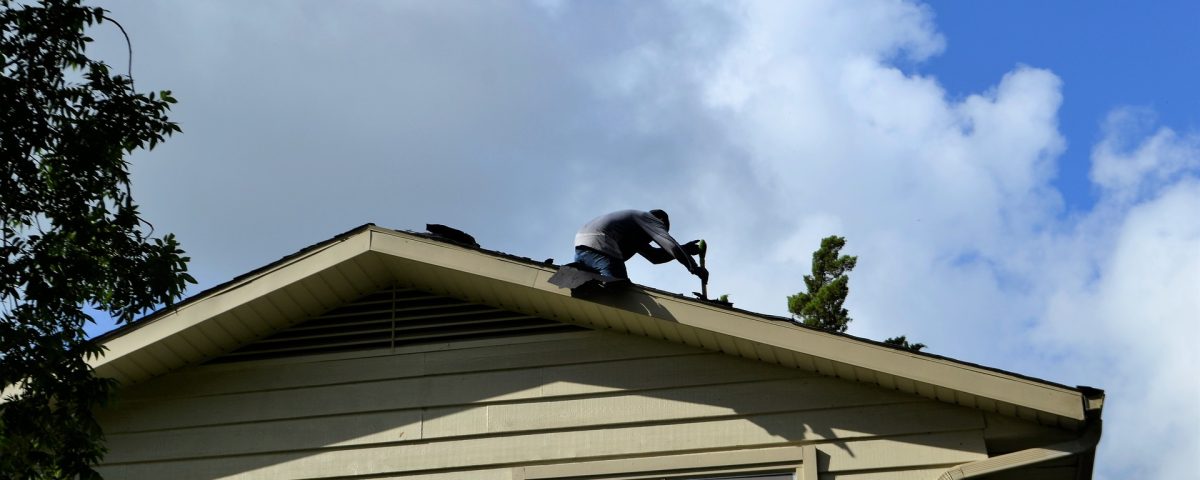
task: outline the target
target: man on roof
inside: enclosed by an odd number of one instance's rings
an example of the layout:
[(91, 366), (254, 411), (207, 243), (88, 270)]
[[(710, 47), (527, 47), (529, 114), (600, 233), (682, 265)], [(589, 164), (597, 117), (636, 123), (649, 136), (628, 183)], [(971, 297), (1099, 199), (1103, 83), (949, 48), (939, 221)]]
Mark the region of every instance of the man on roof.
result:
[[(694, 262), (690, 255), (699, 254), (698, 239), (681, 246), (669, 233), (669, 217), (665, 211), (656, 209), (648, 212), (633, 210), (624, 210), (611, 213), (595, 218), (582, 227), (575, 237), (575, 261), (594, 269), (602, 275), (623, 279), (629, 279), (624, 262), (638, 253), (655, 265), (677, 260), (685, 266), (689, 272), (700, 277), (703, 283), (708, 281), (708, 271)], [(651, 242), (658, 244), (661, 248), (653, 246)]]

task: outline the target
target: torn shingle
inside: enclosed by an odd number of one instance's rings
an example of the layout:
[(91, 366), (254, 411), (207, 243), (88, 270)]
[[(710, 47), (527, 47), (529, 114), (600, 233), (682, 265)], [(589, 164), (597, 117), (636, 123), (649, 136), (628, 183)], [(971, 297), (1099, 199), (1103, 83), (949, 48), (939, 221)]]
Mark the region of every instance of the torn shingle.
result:
[(480, 246), (472, 236), (460, 230), (440, 224), (427, 224), (426, 228), (429, 233), (441, 239), (464, 247), (479, 248)]

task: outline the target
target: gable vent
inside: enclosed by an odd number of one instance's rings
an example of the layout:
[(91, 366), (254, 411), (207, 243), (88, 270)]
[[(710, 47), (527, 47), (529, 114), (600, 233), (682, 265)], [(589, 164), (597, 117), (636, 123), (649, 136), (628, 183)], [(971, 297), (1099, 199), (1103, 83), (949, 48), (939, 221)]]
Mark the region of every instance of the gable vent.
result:
[(394, 348), (400, 346), (532, 334), (580, 331), (581, 327), (462, 301), (411, 289), (386, 289), (365, 296), (292, 327), (246, 345), (228, 354), (214, 359), (211, 363), (220, 363), (360, 350)]

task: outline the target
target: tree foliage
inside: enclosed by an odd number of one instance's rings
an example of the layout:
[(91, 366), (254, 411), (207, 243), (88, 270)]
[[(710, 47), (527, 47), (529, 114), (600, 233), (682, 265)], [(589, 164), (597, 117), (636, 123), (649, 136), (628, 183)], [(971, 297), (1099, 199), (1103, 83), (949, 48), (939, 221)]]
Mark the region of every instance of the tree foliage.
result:
[(845, 245), (845, 238), (837, 236), (830, 236), (822, 239), (820, 248), (812, 254), (812, 275), (805, 275), (803, 279), (807, 290), (788, 297), (788, 311), (802, 320), (805, 325), (839, 333), (844, 332), (852, 320), (843, 305), (848, 294), (848, 274), (855, 266), (858, 258), (854, 256), (840, 255), (840, 251)]
[[(848, 284), (849, 274), (857, 265), (857, 256), (840, 255), (840, 251), (845, 245), (845, 238), (837, 236), (830, 236), (822, 239), (820, 248), (813, 253), (812, 274), (803, 277), (807, 290), (788, 297), (788, 309), (795, 316), (800, 318), (805, 325), (843, 334), (852, 320), (843, 305), (849, 293)], [(888, 338), (884, 343), (917, 352), (925, 348), (925, 344), (908, 342), (906, 336), (902, 335), (897, 337)]]
[(37, 4), (0, 0), (0, 235), (0, 386), (6, 390), (0, 404), (0, 478), (96, 478), (91, 466), (103, 456), (103, 436), (91, 410), (106, 400), (112, 381), (96, 378), (87, 362), (101, 353), (100, 347), (87, 339), (83, 326), (92, 320), (83, 307), (92, 306), (124, 324), (147, 310), (179, 298), (192, 278), (186, 273), (186, 258), (171, 234), (156, 239), (149, 225), (141, 219), (131, 195), (127, 156), (135, 150), (152, 148), (180, 128), (165, 116), (174, 100), (168, 92), (138, 94), (129, 76), (112, 74), (105, 63), (87, 57), (85, 29), (109, 20), (102, 9), (82, 6), (80, 0), (44, 0)]
[(927, 346), (922, 343), (909, 343), (905, 335), (901, 335), (899, 336), (886, 339), (883, 343), (899, 347), (914, 352), (919, 352)]

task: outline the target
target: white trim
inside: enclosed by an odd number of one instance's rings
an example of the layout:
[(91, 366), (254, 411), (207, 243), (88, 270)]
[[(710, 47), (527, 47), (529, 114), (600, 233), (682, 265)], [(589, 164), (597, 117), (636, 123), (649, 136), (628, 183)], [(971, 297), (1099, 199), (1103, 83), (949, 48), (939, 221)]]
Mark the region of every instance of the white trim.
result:
[(1084, 432), (1079, 438), (1042, 447), (1032, 448), (997, 456), (979, 461), (957, 466), (944, 472), (938, 480), (957, 480), (976, 477), (1067, 457), (1085, 452), (1094, 449), (1100, 440), (1101, 430), (1098, 422)]
[(107, 339), (103, 344), (107, 351), (100, 357), (89, 361), (93, 368), (100, 369), (134, 352), (200, 324), (236, 307), (268, 294), (283, 286), (349, 260), (369, 250), (369, 235), (357, 234), (305, 254), (299, 257), (211, 293), (196, 301), (176, 308), (126, 333)]
[[(843, 364), (1025, 407), (1078, 421), (1084, 420), (1083, 396), (1077, 391), (1038, 381), (945, 359), (926, 356), (868, 343), (851, 337), (832, 334), (763, 318), (758, 316), (634, 287), (618, 296), (598, 297), (582, 300), (618, 315), (622, 312), (641, 313), (633, 317), (650, 331), (660, 330), (655, 324), (662, 322), (696, 328), (716, 335), (735, 338), (814, 356)], [(492, 280), (530, 287), (549, 294), (571, 297), (570, 290), (558, 288), (547, 281), (554, 269), (535, 266), (486, 253), (392, 231), (373, 230), (371, 249), (391, 256), (485, 277)], [(646, 306), (656, 309), (647, 313)]]
[[(804, 476), (807, 469), (815, 470), (815, 458), (805, 456), (806, 452), (815, 452), (811, 446), (788, 446), (769, 448), (708, 452), (578, 462), (561, 464), (514, 467), (512, 471), (512, 480), (554, 480), (581, 479), (601, 477), (607, 480), (631, 480), (650, 479), (685, 475), (691, 478), (701, 475), (715, 475), (741, 473), (793, 473), (797, 479), (809, 480)], [(807, 457), (814, 460), (807, 462)]]
[(818, 471), (818, 463), (819, 463), (817, 451), (815, 445), (810, 444), (802, 447), (802, 455), (805, 460), (801, 466), (800, 471), (798, 471), (797, 480), (819, 480)]
[[(106, 354), (91, 362), (101, 375), (137, 382), (149, 374), (204, 360), (197, 352), (177, 352), (162, 344), (165, 339), (184, 339), (203, 323), (216, 320), (218, 316), (289, 285), (366, 254), (380, 256), (376, 260), (392, 263), (392, 275), (403, 276), (406, 264), (424, 267), (413, 271), (469, 274), (460, 277), (486, 281), (482, 284), (474, 283), (467, 295), (473, 301), (495, 297), (508, 287), (519, 294), (504, 297), (509, 310), (535, 312), (548, 300), (587, 303), (588, 308), (626, 319), (645, 332), (672, 331), (679, 327), (705, 332), (723, 339), (739, 340), (829, 361), (851, 373), (843, 378), (859, 380), (853, 369), (869, 370), (887, 381), (912, 382), (967, 394), (964, 405), (990, 411), (1000, 411), (995, 403), (1010, 405), (1050, 414), (1068, 422), (1083, 420), (1086, 400), (1080, 392), (1056, 385), (945, 359), (898, 351), (850, 337), (830, 334), (635, 287), (618, 296), (609, 298), (572, 299), (569, 292), (545, 282), (555, 268), (532, 264), (473, 249), (468, 249), (413, 235), (372, 226), (198, 298), (136, 328), (105, 340)], [(152, 360), (164, 365), (153, 371), (142, 372), (132, 354), (152, 348), (169, 349), (165, 362), (156, 356)], [(253, 341), (254, 332), (239, 332), (238, 342)], [(944, 398), (939, 393), (937, 399), (953, 404), (957, 395)], [(976, 404), (972, 396), (988, 401), (991, 407)], [(135, 372), (122, 379), (126, 367)]]

